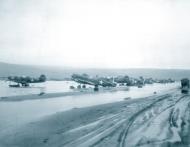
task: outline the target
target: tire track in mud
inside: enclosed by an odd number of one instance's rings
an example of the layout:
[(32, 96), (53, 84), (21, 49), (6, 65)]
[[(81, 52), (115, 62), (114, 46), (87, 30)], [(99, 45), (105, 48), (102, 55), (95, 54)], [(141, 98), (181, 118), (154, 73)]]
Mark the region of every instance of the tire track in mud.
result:
[[(125, 139), (130, 126), (132, 125), (133, 121), (137, 117), (141, 114), (146, 111), (157, 103), (170, 97), (171, 97), (171, 94), (167, 94), (159, 96), (155, 97), (159, 100), (153, 100), (153, 102), (146, 102), (146, 100), (144, 105), (146, 105), (148, 104), (146, 103), (151, 103), (147, 106), (143, 106), (143, 108), (139, 110), (134, 114), (131, 116), (126, 118), (126, 112), (129, 111), (125, 108), (126, 109), (122, 111), (124, 112), (120, 112), (112, 117), (104, 118), (102, 121), (106, 123), (101, 124), (99, 128), (81, 137), (80, 137), (76, 140), (67, 144), (64, 145), (69, 146), (75, 146), (75, 145), (83, 147), (86, 146), (93, 146), (98, 144), (105, 138), (109, 136), (120, 127), (124, 128), (121, 134), (123, 134), (122, 135), (121, 139), (119, 139), (121, 143), (118, 145), (121, 147), (125, 146)], [(125, 124), (127, 124), (128, 127), (127, 128)], [(114, 122), (115, 123), (110, 123), (110, 122)], [(128, 129), (125, 129), (126, 128)]]
[[(160, 100), (164, 100), (172, 96), (170, 94), (166, 94), (164, 95), (155, 97), (159, 99), (155, 101), (153, 99), (154, 102), (148, 105), (149, 106), (144, 106), (146, 107), (142, 109), (137, 111), (137, 112), (130, 117), (125, 119), (122, 124), (121, 123), (119, 127), (118, 125), (118, 129), (120, 127), (125, 128), (123, 129), (124, 131), (126, 127), (125, 127), (126, 125), (124, 127), (124, 123), (125, 124), (129, 124), (131, 118), (134, 117), (137, 113), (142, 112), (142, 110), (146, 109), (156, 103), (162, 101)], [(112, 136), (114, 132), (115, 133), (114, 131), (117, 131), (115, 130), (111, 131), (113, 132), (109, 132), (111, 133), (109, 134), (108, 133), (106, 137), (105, 135), (103, 139), (102, 137), (100, 141), (95, 143), (95, 145), (96, 143), (98, 147), (98, 143), (99, 143), (105, 138), (109, 135), (110, 136), (111, 136), (112, 133)], [(120, 137), (117, 139), (119, 143), (120, 141), (121, 143), (121, 136), (125, 133), (123, 131), (120, 133)], [(123, 114), (119, 114), (120, 118), (122, 115)], [(91, 147), (95, 146), (93, 145), (91, 145)], [(129, 110), (124, 110), (127, 111)], [(118, 146), (117, 144), (116, 146)], [(120, 147), (120, 144), (119, 145)]]
[[(128, 146), (126, 144), (126, 139), (130, 129), (133, 124), (137, 118), (147, 111), (154, 107), (154, 105), (155, 105), (160, 102), (164, 100), (166, 100), (170, 97), (172, 97), (172, 95), (167, 95), (164, 97), (165, 96), (161, 96), (163, 97), (154, 102), (150, 105), (139, 111), (135, 114), (129, 119), (127, 125), (126, 123), (126, 127), (122, 133), (121, 141), (119, 145), (119, 147), (124, 147)], [(169, 109), (172, 107), (173, 107), (184, 98), (188, 96), (189, 95), (184, 95), (180, 97), (178, 97), (180, 98), (176, 100), (175, 103), (172, 104), (168, 106), (161, 111), (157, 114), (150, 119), (153, 119), (159, 116), (160, 114)]]
[[(93, 123), (97, 124), (90, 128), (86, 127), (87, 126), (91, 124), (89, 123), (85, 126), (79, 126), (79, 128), (84, 128), (80, 130), (76, 128), (76, 132), (74, 131), (73, 133), (78, 133), (82, 134), (80, 135), (76, 138), (66, 142), (63, 142), (61, 146), (71, 147), (75, 146), (80, 147), (87, 147), (100, 146), (104, 146), (104, 143), (108, 140), (113, 137), (115, 142), (114, 146), (123, 147), (127, 146), (126, 138), (127, 138), (129, 131), (131, 127), (135, 121), (139, 116), (144, 116), (144, 114), (148, 114), (145, 112), (152, 112), (156, 115), (151, 116), (150, 120), (147, 121), (149, 121), (153, 120), (165, 111), (170, 108), (174, 106), (182, 99), (188, 95), (176, 95), (176, 92), (173, 93), (170, 93), (162, 95), (156, 96), (155, 97), (141, 103), (138, 103), (134, 105), (130, 105), (123, 108), (118, 112), (112, 115), (105, 116), (97, 120), (98, 123), (94, 122)], [(168, 102), (166, 106), (160, 108), (159, 112), (154, 112), (155, 108), (159, 108), (159, 105), (162, 105), (165, 101)], [(130, 110), (128, 109), (126, 108), (130, 108)], [(145, 120), (146, 124), (147, 120)], [(85, 131), (88, 130), (87, 132)]]
[[(92, 146), (107, 136), (109, 136), (109, 134), (113, 132), (122, 125), (126, 122), (126, 107), (119, 112), (110, 116), (111, 115), (105, 116), (103, 117), (96, 121), (96, 122), (98, 121), (99, 122), (97, 130), (93, 128), (90, 132), (90, 133), (85, 134), (84, 136), (80, 137), (77, 139), (73, 141), (62, 144), (64, 146), (69, 146), (67, 147), (78, 145), (76, 146)], [(132, 109), (135, 109), (135, 107), (132, 107)], [(88, 142), (88, 144), (89, 145), (86, 145), (87, 143), (84, 142)], [(68, 131), (71, 132), (73, 131)], [(93, 123), (95, 123), (94, 121)], [(97, 127), (96, 125), (95, 127)]]
[[(92, 131), (93, 132), (88, 133), (85, 135), (72, 142), (68, 143), (70, 144), (66, 144), (64, 145), (70, 147), (75, 146), (80, 147), (93, 146), (93, 144), (94, 144), (103, 138), (108, 135), (115, 130), (122, 124), (124, 123), (125, 119), (123, 119), (121, 118), (121, 114), (119, 113), (111, 117), (107, 117), (102, 119), (100, 124), (99, 128)], [(104, 123), (105, 122), (107, 123)]]

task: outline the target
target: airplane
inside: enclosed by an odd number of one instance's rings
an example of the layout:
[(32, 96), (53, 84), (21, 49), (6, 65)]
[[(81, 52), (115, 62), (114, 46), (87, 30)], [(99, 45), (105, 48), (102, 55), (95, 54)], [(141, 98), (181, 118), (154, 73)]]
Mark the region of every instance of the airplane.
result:
[(9, 81), (17, 83), (15, 86), (15, 84), (13, 85), (9, 85), (9, 87), (29, 87), (29, 84), (32, 83), (41, 83), (46, 81), (46, 76), (44, 75), (40, 75), (40, 77), (38, 78), (32, 78), (28, 76), (24, 77), (26, 76), (10, 76), (6, 79)]
[(74, 81), (79, 83), (81, 84), (85, 84), (97, 86), (108, 87), (114, 87), (117, 85), (111, 81), (110, 80), (106, 78), (101, 78), (103, 77), (99, 78), (91, 78), (87, 75), (85, 74), (81, 75), (77, 74), (73, 74), (71, 77), (73, 81), (74, 79)]

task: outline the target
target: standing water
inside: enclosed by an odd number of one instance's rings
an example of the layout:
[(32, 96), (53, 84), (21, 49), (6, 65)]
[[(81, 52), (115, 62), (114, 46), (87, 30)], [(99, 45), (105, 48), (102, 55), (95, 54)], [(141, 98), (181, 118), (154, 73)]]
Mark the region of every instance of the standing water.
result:
[[(12, 127), (21, 125), (21, 124), (36, 120), (45, 116), (53, 114), (57, 112), (65, 111), (74, 108), (78, 108), (103, 104), (114, 102), (121, 101), (128, 97), (133, 98), (137, 98), (146, 97), (152, 95), (156, 91), (158, 94), (165, 91), (178, 87), (180, 83), (174, 83), (170, 84), (159, 84), (147, 85), (142, 88), (132, 87), (127, 91), (121, 91), (98, 93), (89, 94), (81, 95), (68, 96), (56, 98), (43, 99), (11, 102), (6, 102), (0, 101), (0, 119), (1, 117), (0, 126), (0, 132), (7, 129)], [(0, 92), (1, 96), (18, 95), (28, 94), (37, 92), (38, 93), (40, 89), (43, 85), (34, 86), (33, 88), (15, 88), (17, 89), (7, 88), (6, 90), (6, 86), (2, 81), (0, 87), (2, 87)], [(70, 91), (69, 86), (77, 83), (64, 81), (60, 82), (56, 81), (50, 81), (45, 83), (46, 85), (46, 91), (51, 92), (59, 92)], [(9, 92), (10, 89), (10, 94)]]

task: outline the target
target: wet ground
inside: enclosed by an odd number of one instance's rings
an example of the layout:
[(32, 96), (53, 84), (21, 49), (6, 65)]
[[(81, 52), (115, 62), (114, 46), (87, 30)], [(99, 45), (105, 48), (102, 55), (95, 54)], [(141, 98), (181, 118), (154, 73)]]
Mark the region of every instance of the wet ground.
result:
[(61, 112), (19, 127), (0, 135), (0, 145), (3, 147), (53, 147), (59, 147), (63, 146), (72, 147), (103, 147), (107, 146), (114, 147), (135, 147), (139, 146), (144, 147), (189, 147), (190, 143), (190, 95), (186, 94), (181, 94), (179, 90), (176, 89), (162, 95), (153, 96), (146, 98), (132, 100), (84, 108), (78, 108), (65, 112)]
[[(7, 99), (7, 98), (0, 101), (0, 134), (7, 129), (27, 123), (41, 119), (49, 115), (52, 115), (58, 112), (61, 112), (75, 108), (80, 108), (115, 102), (122, 101), (129, 98), (133, 99), (146, 97), (152, 95), (153, 95), (154, 91), (157, 91), (157, 95), (161, 94), (166, 91), (177, 87), (179, 83), (174, 83), (170, 84), (159, 84), (147, 85), (142, 88), (132, 87), (126, 91), (119, 91), (95, 92), (97, 93), (92, 92), (84, 94), (86, 92), (82, 92), (74, 95), (66, 96), (62, 96), (66, 93), (62, 92), (59, 97), (56, 96), (60, 93), (53, 93), (48, 95), (43, 95), (44, 97), (36, 95), (19, 96), (15, 97), (22, 100), (17, 100), (11, 97), (8, 101), (3, 101)], [(51, 85), (56, 83), (49, 82), (51, 83), (49, 89), (51, 90), (55, 90), (60, 91), (62, 87), (63, 91), (66, 91), (69, 87), (68, 83), (62, 82), (55, 87)], [(21, 89), (15, 88), (16, 92), (19, 93), (25, 91), (33, 90), (33, 88), (25, 89), (21, 88)], [(7, 93), (9, 89), (12, 91), (13, 89), (7, 87)], [(28, 96), (30, 100), (27, 100)], [(64, 87), (60, 86), (63, 84)], [(52, 95), (48, 98), (46, 97)], [(65, 86), (67, 89), (64, 89)], [(50, 87), (54, 87), (52, 89)]]

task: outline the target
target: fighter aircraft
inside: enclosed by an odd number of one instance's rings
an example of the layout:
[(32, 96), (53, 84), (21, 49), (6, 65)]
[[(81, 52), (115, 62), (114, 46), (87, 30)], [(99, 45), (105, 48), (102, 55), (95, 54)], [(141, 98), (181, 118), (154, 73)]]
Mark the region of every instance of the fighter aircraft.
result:
[(98, 85), (96, 86), (110, 87), (114, 87), (117, 85), (110, 80), (110, 79), (102, 77), (96, 78), (90, 78), (88, 75), (84, 74), (81, 75), (77, 74), (73, 74), (72, 76), (72, 80), (73, 80), (81, 84), (95, 85), (93, 86)]
[(44, 75), (42, 75), (38, 78), (32, 78), (28, 76), (10, 76), (6, 79), (9, 81), (17, 83), (16, 85), (10, 84), (9, 87), (28, 87), (30, 83), (41, 83), (46, 81), (46, 76)]

